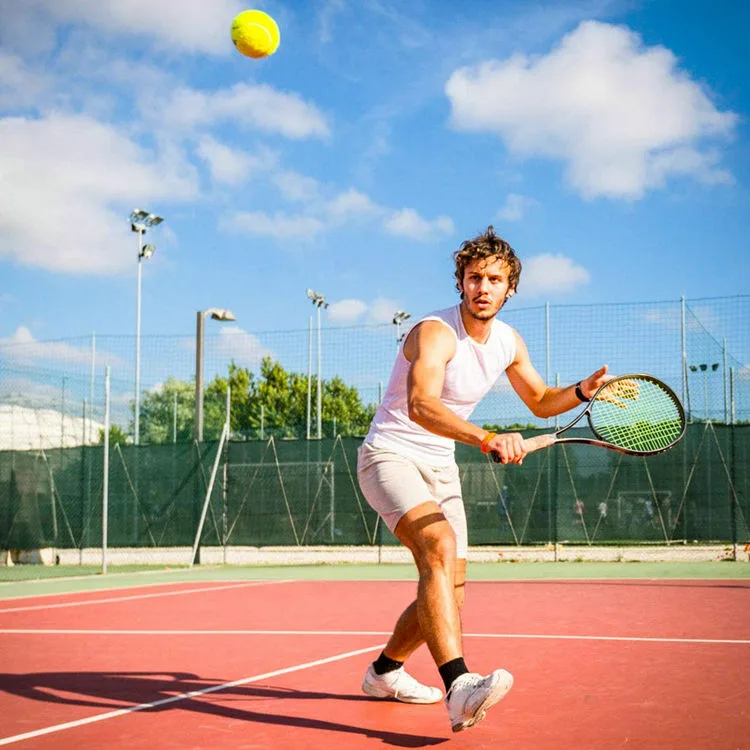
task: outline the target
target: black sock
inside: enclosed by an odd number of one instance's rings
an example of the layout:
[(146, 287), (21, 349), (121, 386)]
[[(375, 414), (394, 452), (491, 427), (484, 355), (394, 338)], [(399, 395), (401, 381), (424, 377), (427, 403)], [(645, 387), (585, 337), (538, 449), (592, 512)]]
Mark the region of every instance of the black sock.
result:
[(448, 692), (454, 680), (461, 675), (469, 672), (463, 658), (459, 657), (439, 666), (439, 672), (443, 680), (446, 692)]
[(385, 655), (384, 650), (373, 664), (374, 671), (378, 675), (393, 671), (403, 666), (404, 662), (391, 659)]

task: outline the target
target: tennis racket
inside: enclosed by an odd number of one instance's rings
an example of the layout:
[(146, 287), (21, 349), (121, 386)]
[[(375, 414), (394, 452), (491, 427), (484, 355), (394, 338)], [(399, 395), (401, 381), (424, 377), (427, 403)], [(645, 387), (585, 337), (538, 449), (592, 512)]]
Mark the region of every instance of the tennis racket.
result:
[[(568, 424), (555, 432), (526, 439), (524, 443), (527, 450), (531, 452), (559, 443), (586, 444), (598, 446), (624, 454), (645, 456), (661, 453), (670, 449), (681, 439), (685, 432), (686, 424), (684, 409), (678, 397), (667, 385), (655, 377), (644, 374), (634, 374), (612, 378), (597, 390), (584, 410)], [(560, 437), (582, 420), (586, 416), (592, 436)], [(492, 459), (499, 463), (501, 459), (496, 452), (492, 452)]]

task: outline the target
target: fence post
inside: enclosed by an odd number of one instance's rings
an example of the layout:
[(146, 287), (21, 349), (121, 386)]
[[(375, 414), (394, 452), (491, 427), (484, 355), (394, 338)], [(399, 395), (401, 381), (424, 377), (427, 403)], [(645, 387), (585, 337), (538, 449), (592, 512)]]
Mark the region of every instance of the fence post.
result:
[(732, 415), (731, 422), (729, 426), (730, 434), (730, 462), (729, 473), (731, 485), (729, 493), (732, 543), (732, 559), (737, 562), (737, 528), (736, 505), (736, 493), (734, 489), (737, 486), (736, 481), (736, 442), (734, 412), (734, 367), (730, 372), (730, 401), (732, 405)]
[(102, 573), (106, 575), (108, 562), (107, 558), (108, 520), (109, 484), (109, 443), (110, 421), (110, 368), (108, 364), (105, 368), (105, 394), (104, 435), (103, 462), (103, 486), (102, 509)]

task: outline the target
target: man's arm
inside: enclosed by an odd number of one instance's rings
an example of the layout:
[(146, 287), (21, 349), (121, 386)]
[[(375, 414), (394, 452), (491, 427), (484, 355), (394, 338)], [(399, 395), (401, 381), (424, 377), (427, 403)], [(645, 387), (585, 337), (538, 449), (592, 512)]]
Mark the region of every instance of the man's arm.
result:
[[(411, 364), (407, 381), (408, 410), (410, 419), (433, 433), (474, 446), (479, 447), (491, 433), (461, 418), (445, 406), (440, 399), (447, 364), (456, 352), (456, 337), (441, 323), (434, 321), (425, 321), (410, 331), (404, 346), (404, 355)], [(491, 437), (484, 449), (498, 451), (504, 463), (512, 462), (520, 463), (526, 454), (521, 433), (508, 433)]]
[(446, 367), (456, 350), (456, 338), (445, 325), (436, 321), (425, 321), (416, 326), (408, 335), (404, 348), (404, 355), (411, 364), (407, 380), (408, 411), (410, 419), (426, 429), (436, 434), (479, 447), (486, 431), (461, 418), (445, 406), (440, 398), (442, 392)]
[[(561, 388), (547, 386), (538, 372), (531, 363), (526, 345), (518, 333), (514, 331), (516, 339), (516, 356), (506, 372), (512, 387), (535, 416), (543, 418), (557, 415), (581, 405), (580, 401), (575, 392), (576, 384)], [(603, 383), (611, 378), (607, 374), (607, 365), (605, 365), (581, 381), (582, 394), (589, 399)]]

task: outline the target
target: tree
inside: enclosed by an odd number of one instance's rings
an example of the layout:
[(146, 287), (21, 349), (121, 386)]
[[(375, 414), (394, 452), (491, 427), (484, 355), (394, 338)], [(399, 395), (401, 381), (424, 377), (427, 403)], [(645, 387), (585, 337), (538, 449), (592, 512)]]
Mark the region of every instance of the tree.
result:
[[(308, 384), (306, 374), (289, 372), (278, 362), (267, 357), (262, 360), (258, 375), (234, 362), (230, 364), (227, 376), (217, 376), (207, 385), (204, 397), (204, 439), (218, 439), (225, 419), (227, 386), (230, 386), (230, 426), (232, 434), (253, 438), (261, 437), (261, 414), (263, 423), (263, 434), (286, 438), (302, 438), (306, 437)], [(193, 439), (194, 409), (194, 384), (170, 378), (158, 390), (146, 391), (141, 402), (141, 438), (144, 443), (167, 442), (172, 438), (176, 394), (177, 398), (177, 439), (181, 441)], [(322, 417), (324, 437), (332, 437), (334, 420), (337, 435), (364, 435), (374, 414), (375, 406), (362, 403), (358, 390), (352, 386), (347, 386), (341, 378), (335, 377), (322, 383)], [(311, 388), (313, 400), (312, 416), (314, 425), (317, 379), (312, 377)], [(313, 425), (313, 435), (318, 432)]]
[[(130, 442), (129, 436), (117, 425), (111, 425), (109, 431), (109, 443), (111, 447), (117, 444), (122, 444), (124, 445)], [(105, 432), (104, 428), (99, 428), (99, 445), (104, 443)]]
[(175, 403), (176, 403), (177, 430), (176, 439), (181, 442), (192, 439), (194, 428), (194, 415), (195, 387), (193, 383), (178, 380), (170, 377), (161, 387), (152, 391), (145, 391), (140, 406), (140, 437), (142, 443), (160, 443), (169, 442), (174, 439)]

